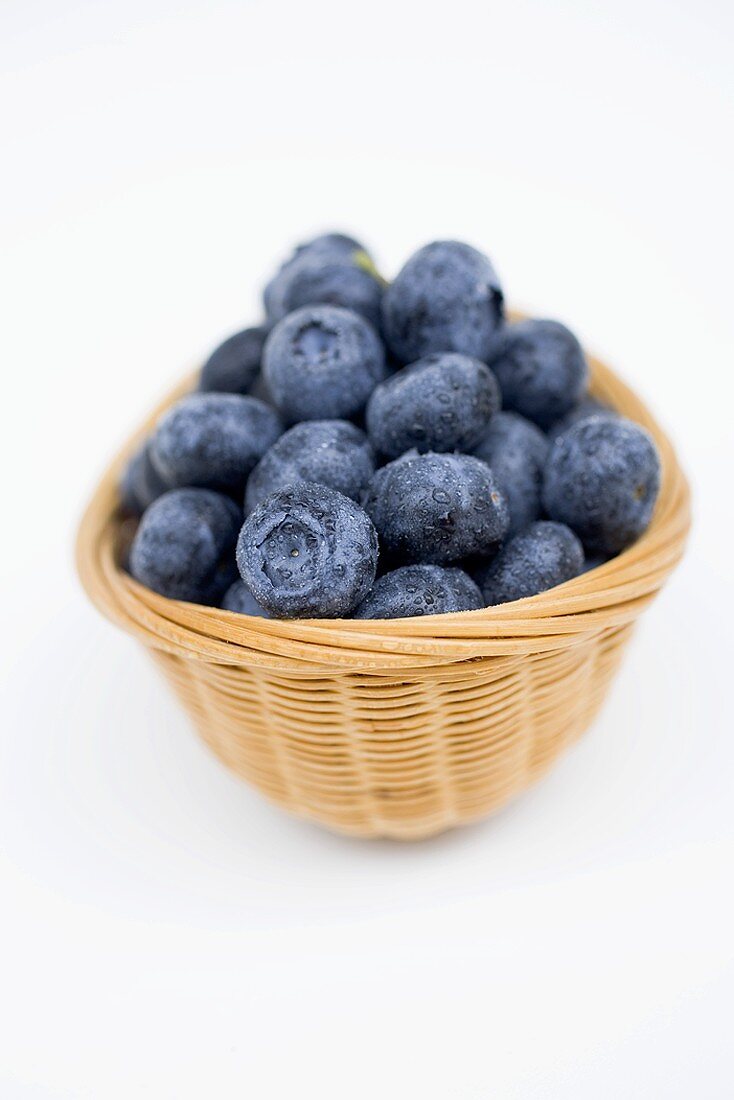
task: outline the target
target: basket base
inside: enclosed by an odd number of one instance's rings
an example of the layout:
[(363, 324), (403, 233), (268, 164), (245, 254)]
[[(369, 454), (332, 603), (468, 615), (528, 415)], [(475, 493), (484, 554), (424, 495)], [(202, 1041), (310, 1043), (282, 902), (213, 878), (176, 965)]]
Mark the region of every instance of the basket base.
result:
[(191, 716), (202, 739), (228, 768), (257, 788), (268, 800), (291, 813), (348, 836), (418, 840), (488, 817), (536, 782), (560, 754), (587, 729), (601, 705), (632, 629), (629, 623), (564, 650), (465, 664), (464, 675), (443, 684), (401, 672), (402, 678), (346, 675), (315, 680), (267, 676), (257, 669), (202, 663), (153, 650), (154, 658)]

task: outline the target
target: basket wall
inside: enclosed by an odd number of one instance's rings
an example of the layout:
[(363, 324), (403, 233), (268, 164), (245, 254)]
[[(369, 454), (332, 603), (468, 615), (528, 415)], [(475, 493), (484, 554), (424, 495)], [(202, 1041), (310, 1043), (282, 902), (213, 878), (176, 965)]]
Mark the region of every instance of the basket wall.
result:
[[(510, 605), (459, 614), (393, 621), (275, 621), (245, 617), (165, 599), (135, 583), (119, 566), (120, 547), (129, 534), (119, 516), (116, 486), (122, 464), (160, 409), (129, 444), (104, 477), (81, 524), (78, 543), (78, 567), (87, 592), (104, 613), (145, 644), (188, 711), (205, 743), (231, 768), (283, 808), (349, 834), (411, 839), (486, 816), (536, 780), (562, 751), (588, 727), (603, 700), (638, 615), (646, 608), (681, 557), (689, 524), (689, 490), (669, 442), (637, 397), (606, 367), (592, 359), (592, 391), (653, 432), (664, 465), (661, 493), (650, 529), (620, 557), (549, 592)], [(164, 408), (191, 385), (190, 380), (163, 403)]]

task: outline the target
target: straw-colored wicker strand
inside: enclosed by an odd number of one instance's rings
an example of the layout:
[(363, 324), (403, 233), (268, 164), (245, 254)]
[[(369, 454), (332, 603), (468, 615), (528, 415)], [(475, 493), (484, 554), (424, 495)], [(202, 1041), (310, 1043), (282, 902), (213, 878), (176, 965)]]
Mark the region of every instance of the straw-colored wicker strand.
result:
[(548, 592), (517, 603), (460, 614), (387, 621), (325, 620), (279, 621), (245, 617), (162, 598), (135, 582), (118, 564), (125, 533), (118, 511), (117, 485), (122, 465), (164, 408), (193, 385), (191, 378), (177, 388), (127, 445), (101, 481), (79, 529), (77, 560), (83, 583), (98, 608), (148, 647), (206, 742), (225, 763), (279, 805), (345, 833), (413, 839), (483, 817), (534, 782), (588, 726), (602, 702), (637, 617), (647, 607), (681, 557), (690, 521), (688, 486), (668, 439), (639, 399), (604, 365), (592, 358), (592, 392), (650, 430), (662, 455), (662, 486), (653, 521), (637, 543), (612, 561)]

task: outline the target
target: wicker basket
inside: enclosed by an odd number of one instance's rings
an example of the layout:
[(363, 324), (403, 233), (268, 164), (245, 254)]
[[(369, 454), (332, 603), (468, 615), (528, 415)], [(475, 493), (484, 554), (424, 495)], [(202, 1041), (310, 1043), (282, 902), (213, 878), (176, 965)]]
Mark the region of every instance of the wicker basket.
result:
[(118, 510), (117, 484), (122, 464), (165, 407), (193, 386), (192, 378), (172, 393), (110, 467), (94, 495), (80, 526), (77, 551), (79, 573), (90, 598), (104, 614), (141, 641), (148, 649), (185, 706), (205, 742), (232, 769), (282, 807), (342, 832), (365, 837), (421, 838), (488, 815), (539, 778), (559, 754), (588, 727), (603, 700), (638, 615), (648, 606), (682, 555), (690, 520), (688, 487), (670, 443), (638, 398), (604, 365), (591, 358), (592, 392), (650, 430), (662, 457), (662, 487), (652, 524), (636, 544), (612, 561), (550, 591), (516, 603), (467, 613), (388, 621), (315, 620), (277, 621), (248, 617), (165, 599), (139, 585), (119, 567), (119, 553), (125, 534)]

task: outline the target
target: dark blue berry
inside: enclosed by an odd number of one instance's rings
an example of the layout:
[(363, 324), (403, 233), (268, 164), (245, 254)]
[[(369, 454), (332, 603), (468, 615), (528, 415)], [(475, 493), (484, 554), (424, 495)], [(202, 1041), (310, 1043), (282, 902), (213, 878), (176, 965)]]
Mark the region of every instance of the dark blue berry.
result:
[[(365, 265), (369, 266), (370, 262), (368, 254), (357, 240), (344, 234), (330, 233), (317, 237), (298, 246), (265, 287), (263, 297), (268, 323), (271, 327), (296, 307), (290, 300), (292, 293), (293, 271), (305, 262), (327, 264), (333, 262), (354, 266)], [(299, 301), (298, 306), (308, 303)], [(311, 301), (307, 304), (317, 304)]]
[(492, 418), (488, 429), (473, 453), (491, 467), (501, 491), (505, 494), (509, 506), (510, 524), (507, 534), (510, 538), (538, 518), (541, 512), (541, 493), (543, 470), (549, 448), (548, 440), (536, 425), (518, 414), (510, 412), (501, 412)]
[(568, 428), (579, 421), (593, 415), (598, 415), (616, 418), (619, 414), (615, 410), (590, 395), (586, 394), (568, 412), (549, 427), (547, 433), (549, 440), (553, 441)]
[(330, 232), (316, 237), (300, 244), (294, 249), (294, 258), (307, 253), (323, 252), (346, 255), (352, 255), (355, 251), (366, 252), (364, 245), (355, 238), (346, 234), (335, 232)]
[(282, 433), (283, 426), (276, 411), (257, 398), (232, 394), (207, 393), (190, 395), (177, 402), (159, 421), (152, 440), (152, 458), (161, 475), (174, 487), (193, 486), (234, 492), (243, 491), (247, 477), (262, 456)]
[(592, 416), (579, 421), (558, 437), (551, 449), (545, 469), (543, 503), (549, 516), (572, 527), (592, 555), (610, 556), (620, 552), (636, 540), (649, 524), (660, 487), (660, 461), (654, 442), (643, 428), (622, 417)]
[(386, 372), (383, 347), (373, 327), (359, 315), (336, 306), (308, 306), (288, 315), (274, 327), (265, 345), (263, 367), (265, 379), (277, 407), (289, 422), (329, 418), (349, 418), (362, 410), (376, 384), (384, 378)]
[(365, 434), (348, 420), (315, 420), (302, 422), (289, 430), (267, 451), (248, 479), (245, 500), (245, 509), (248, 514), (257, 504), (277, 490), (301, 482), (311, 482), (326, 485), (358, 501), (375, 470), (375, 459), (371, 445)]
[(548, 521), (540, 521), (532, 524), (502, 547), (492, 561), (477, 573), (477, 579), (487, 607), (529, 597), (565, 582), (578, 575), (583, 570), (584, 554), (580, 541), (570, 529), (562, 524)]
[(423, 247), (410, 258), (382, 296), (383, 331), (390, 349), (401, 363), (411, 363), (431, 353), (454, 351), (482, 360), (486, 359), (494, 336), (503, 321), (503, 295), (497, 275), (488, 258), (470, 246), (457, 241), (437, 241)]
[(316, 254), (309, 252), (297, 258), (281, 276), (279, 316), (270, 316), (272, 324), (290, 312), (308, 305), (328, 304), (349, 309), (361, 315), (376, 328), (380, 325), (380, 309), (382, 294), (382, 284), (377, 273), (362, 258), (364, 254), (356, 253), (356, 258), (325, 254)]
[(378, 554), (377, 534), (366, 513), (350, 499), (328, 487), (311, 483), (302, 483), (278, 491), (260, 503), (245, 521), (237, 546), (237, 562), (242, 577), (257, 601), (274, 616), (285, 618), (310, 617), (345, 617), (362, 601), (374, 583)]
[(150, 453), (150, 440), (145, 440), (129, 461), (121, 479), (119, 487), (121, 504), (124, 511), (139, 515), (157, 498), (170, 488), (153, 464)]
[(496, 337), (487, 360), (497, 376), (502, 394), (503, 407), (518, 412), (545, 429), (571, 409), (585, 390), (588, 370), (584, 353), (576, 337), (561, 323), (548, 320), (524, 320), (506, 327)]
[(404, 368), (377, 386), (369, 400), (366, 412), (366, 422), (371, 441), (379, 452), (393, 459), (414, 447), (420, 452), (437, 451), (469, 450), (477, 443), (493, 415), (499, 408), (501, 399), (498, 384), (489, 368), (479, 361), (457, 353), (436, 353)]
[(389, 619), (474, 610), (483, 607), (484, 603), (479, 588), (463, 570), (426, 564), (404, 566), (387, 573), (378, 579), (371, 591), (355, 611), (354, 619)]
[(264, 328), (255, 327), (246, 329), (233, 335), (216, 348), (204, 365), (200, 374), (199, 390), (204, 391), (244, 394), (249, 393), (258, 376), (263, 347), (267, 332)]
[(603, 565), (609, 560), (606, 556), (598, 556), (590, 557), (586, 556), (582, 573), (586, 573)]
[(271, 617), (269, 613), (257, 603), (249, 589), (242, 580), (238, 578), (226, 591), (221, 601), (222, 609), (246, 615), (267, 618)]
[(202, 489), (176, 489), (167, 492), (150, 505), (142, 517), (130, 551), (129, 564), (131, 575), (150, 589), (170, 598), (205, 604), (216, 604), (236, 577), (234, 551), (242, 520), (242, 513), (232, 500), (220, 494)]
[(250, 392), (250, 396), (258, 398), (265, 403), (274, 407), (274, 402), (263, 375), (262, 370), (260, 370), (253, 383)]
[(382, 548), (402, 561), (443, 564), (477, 554), (487, 555), (505, 535), (509, 522), (507, 503), (489, 467), (474, 456), (430, 453), (425, 455), (407, 454), (378, 470), (371, 481), (364, 498), (364, 505), (379, 534)]

